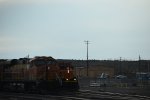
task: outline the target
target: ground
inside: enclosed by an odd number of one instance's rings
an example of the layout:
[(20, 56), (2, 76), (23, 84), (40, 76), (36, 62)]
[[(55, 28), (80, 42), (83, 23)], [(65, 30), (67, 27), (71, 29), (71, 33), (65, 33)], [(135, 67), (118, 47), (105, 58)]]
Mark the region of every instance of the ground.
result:
[[(121, 83), (117, 81), (115, 83), (115, 80), (109, 80), (109, 84), (107, 79), (107, 81), (102, 80), (99, 82), (100, 81), (94, 78), (81, 77), (83, 78), (79, 78), (79, 83), (81, 91), (82, 90), (92, 90), (97, 91), (108, 92), (119, 93), (128, 94), (135, 95), (150, 96), (150, 91), (149, 93), (150, 87), (149, 85), (140, 86), (136, 86), (130, 85), (130, 86), (127, 84), (123, 82)], [(90, 85), (93, 83), (99, 83), (94, 85), (96, 86)], [(102, 83), (107, 83), (105, 84)], [(101, 85), (98, 85), (99, 84)]]

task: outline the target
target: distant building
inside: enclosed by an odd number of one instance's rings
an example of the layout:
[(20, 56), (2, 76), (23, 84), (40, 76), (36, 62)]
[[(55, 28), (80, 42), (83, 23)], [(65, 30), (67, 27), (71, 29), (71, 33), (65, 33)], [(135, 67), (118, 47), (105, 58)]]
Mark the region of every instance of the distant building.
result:
[[(109, 75), (111, 78), (114, 74), (114, 67), (102, 66), (89, 66), (88, 73), (88, 76), (92, 78), (95, 78), (103, 73), (105, 73)], [(76, 75), (80, 77), (85, 77), (87, 74), (86, 75), (87, 71), (87, 68), (85, 67), (80, 67), (76, 68)]]

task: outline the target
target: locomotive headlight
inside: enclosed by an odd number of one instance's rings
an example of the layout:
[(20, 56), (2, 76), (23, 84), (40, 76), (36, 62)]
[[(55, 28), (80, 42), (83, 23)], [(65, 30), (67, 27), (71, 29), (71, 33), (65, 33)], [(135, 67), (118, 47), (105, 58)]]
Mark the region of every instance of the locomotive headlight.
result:
[(75, 81), (78, 79), (74, 78), (74, 82)]
[(67, 81), (69, 80), (67, 79), (66, 79)]
[(50, 67), (48, 67), (48, 70), (50, 70)]

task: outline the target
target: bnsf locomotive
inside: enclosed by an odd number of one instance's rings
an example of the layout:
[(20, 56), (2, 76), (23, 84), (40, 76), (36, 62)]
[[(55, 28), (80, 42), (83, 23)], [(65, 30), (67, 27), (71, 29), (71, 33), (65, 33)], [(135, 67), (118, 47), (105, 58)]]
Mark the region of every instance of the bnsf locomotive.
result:
[(78, 82), (76, 77), (74, 76), (75, 74), (73, 70), (73, 65), (72, 67), (71, 63), (69, 63), (59, 62), (59, 66), (60, 70), (59, 76), (60, 76), (62, 80), (62, 84), (64, 88), (74, 88), (74, 87), (78, 88), (78, 83), (76, 82)]
[(0, 64), (0, 90), (8, 91), (31, 92), (39, 92), (64, 89), (77, 89), (79, 88), (77, 79), (74, 75), (73, 67), (72, 67), (71, 63), (59, 62), (54, 59), (55, 58), (50, 57), (40, 56), (41, 57), (36, 57), (32, 59), (25, 58), (23, 59), (18, 59), (20, 60), (15, 59), (10, 61), (1, 61)]

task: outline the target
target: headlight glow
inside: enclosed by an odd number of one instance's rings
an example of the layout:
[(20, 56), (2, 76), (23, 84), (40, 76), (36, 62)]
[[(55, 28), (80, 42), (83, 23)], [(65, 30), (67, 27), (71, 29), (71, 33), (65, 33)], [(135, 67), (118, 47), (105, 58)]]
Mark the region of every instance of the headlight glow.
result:
[(69, 80), (67, 79), (66, 79), (67, 81)]

